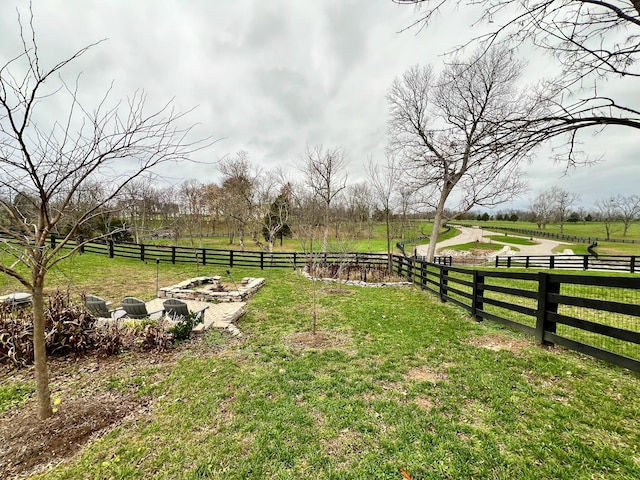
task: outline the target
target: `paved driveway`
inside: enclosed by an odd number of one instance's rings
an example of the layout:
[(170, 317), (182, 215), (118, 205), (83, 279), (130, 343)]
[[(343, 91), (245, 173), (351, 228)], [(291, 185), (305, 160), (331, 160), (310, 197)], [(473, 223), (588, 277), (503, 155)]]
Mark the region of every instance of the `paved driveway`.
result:
[[(482, 242), (486, 242), (490, 240), (493, 243), (504, 245), (503, 249), (499, 251), (494, 251), (487, 255), (488, 258), (494, 257), (498, 255), (552, 255), (555, 248), (559, 245), (569, 245), (567, 243), (546, 239), (535, 238), (536, 245), (516, 245), (500, 242), (500, 237), (504, 237), (504, 233), (490, 231), (479, 228), (474, 228), (457, 226), (461, 233), (455, 237), (438, 243), (436, 249), (437, 252), (445, 249), (450, 246), (463, 244), (477, 241)], [(419, 245), (416, 247), (418, 256), (426, 256), (428, 249), (428, 245)], [(562, 254), (573, 254), (571, 249), (565, 249)], [(514, 235), (509, 234), (510, 237), (516, 237), (530, 239), (530, 237)], [(519, 251), (512, 250), (511, 247), (518, 248)]]

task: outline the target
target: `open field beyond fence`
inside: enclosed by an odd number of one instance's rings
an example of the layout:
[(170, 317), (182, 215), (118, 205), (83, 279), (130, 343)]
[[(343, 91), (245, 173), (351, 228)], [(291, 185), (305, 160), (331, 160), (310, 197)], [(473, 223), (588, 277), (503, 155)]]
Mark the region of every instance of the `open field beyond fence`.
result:
[[(260, 270), (234, 267), (230, 272), (234, 277), (266, 275), (268, 284), (249, 302), (246, 316), (237, 324), (244, 336), (239, 341), (218, 335), (207, 335), (161, 356), (129, 355), (111, 360), (62, 361), (52, 364), (52, 393), (59, 401), (57, 417), (94, 399), (104, 413), (118, 405), (128, 405), (128, 415), (80, 444), (73, 457), (51, 458), (42, 479), (109, 478), (132, 479), (152, 478), (277, 479), (312, 478), (343, 479), (402, 479), (401, 468), (415, 479), (468, 478), (484, 479), (509, 478), (564, 479), (611, 478), (630, 479), (640, 477), (640, 404), (640, 378), (637, 374), (559, 347), (540, 348), (528, 337), (490, 321), (476, 323), (452, 302), (442, 304), (437, 296), (416, 287), (378, 288), (328, 285), (310, 281), (291, 269)], [(147, 298), (153, 297), (158, 267), (152, 262), (83, 254), (51, 273), (51, 281), (76, 291), (100, 289), (100, 293), (113, 301), (126, 289)], [(18, 427), (33, 404), (30, 371), (3, 376), (0, 391), (2, 419), (19, 417)], [(224, 275), (228, 267), (162, 263), (159, 267), (160, 282), (175, 281), (199, 274)], [(318, 336), (309, 334), (313, 309), (318, 312)], [(507, 288), (506, 279), (486, 280), (487, 284)], [(534, 291), (535, 282), (523, 279), (521, 289)], [(62, 431), (68, 439), (75, 426), (67, 423)]]

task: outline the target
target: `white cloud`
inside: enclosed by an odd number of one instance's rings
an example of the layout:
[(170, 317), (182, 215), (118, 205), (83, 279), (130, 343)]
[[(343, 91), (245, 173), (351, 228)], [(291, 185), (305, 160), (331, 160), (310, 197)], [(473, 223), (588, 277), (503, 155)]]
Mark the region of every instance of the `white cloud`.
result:
[[(414, 63), (440, 64), (443, 54), (469, 37), (473, 11), (444, 12), (427, 30), (399, 32), (417, 17), (413, 8), (394, 4), (391, 0), (325, 0), (318, 2), (283, 0), (236, 0), (229, 2), (162, 0), (152, 1), (110, 0), (34, 0), (35, 24), (43, 62), (49, 65), (98, 40), (108, 38), (72, 65), (66, 78), (73, 78), (80, 70), (82, 99), (89, 106), (114, 82), (113, 98), (124, 98), (140, 88), (148, 93), (150, 106), (158, 106), (173, 96), (179, 110), (199, 106), (190, 116), (198, 134), (227, 138), (199, 154), (197, 159), (210, 165), (186, 165), (169, 173), (175, 178), (196, 178), (201, 181), (216, 181), (217, 173), (211, 164), (222, 156), (245, 148), (253, 160), (267, 168), (293, 166), (308, 144), (343, 145), (353, 181), (362, 177), (362, 164), (369, 155), (381, 161), (385, 154), (387, 108), (385, 94), (393, 79)], [(605, 162), (562, 178), (562, 168), (548, 163), (544, 150), (528, 170), (533, 192), (557, 184), (582, 194), (585, 199), (612, 192), (630, 194), (636, 192), (638, 150), (630, 132), (612, 129), (598, 137), (583, 136), (587, 150), (605, 155)], [(4, 61), (20, 49), (15, 10), (19, 5), (25, 21), (27, 13), (24, 1), (6, 0), (0, 4), (0, 28), (3, 33), (0, 56)], [(548, 73), (549, 60), (529, 55), (531, 76)], [(637, 94), (637, 89), (625, 86), (631, 96)], [(53, 119), (56, 111), (47, 112)]]

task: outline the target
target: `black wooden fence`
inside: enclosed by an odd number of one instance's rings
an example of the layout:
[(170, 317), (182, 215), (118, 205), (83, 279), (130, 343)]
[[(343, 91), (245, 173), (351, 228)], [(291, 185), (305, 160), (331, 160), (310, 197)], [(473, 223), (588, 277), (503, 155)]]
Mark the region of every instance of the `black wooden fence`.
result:
[(550, 273), (504, 272), (474, 270), (418, 261), (411, 259), (404, 259), (398, 263), (398, 272), (427, 290), (434, 292), (444, 301), (451, 302), (467, 310), (478, 320), (489, 319), (512, 327), (534, 336), (539, 343), (557, 344), (640, 372), (640, 278), (622, 277), (603, 277), (576, 275), (562, 275)]
[[(486, 228), (494, 230), (504, 231), (532, 237), (556, 239), (576, 243), (582, 243), (591, 244), (595, 242), (610, 242), (617, 243), (640, 244), (640, 240), (632, 239), (615, 238), (597, 237), (588, 237), (549, 232), (538, 230), (533, 230), (510, 227), (487, 225)], [(469, 227), (478, 226), (478, 224), (460, 224), (460, 225)]]
[(633, 273), (640, 272), (640, 257), (636, 256), (610, 255), (598, 255), (597, 257), (589, 255), (535, 255), (533, 256), (496, 256), (495, 261), (495, 267), (520, 268), (568, 269), (620, 271)]
[[(116, 243), (112, 241), (101, 242), (90, 242), (82, 244), (73, 239), (67, 243), (65, 247), (71, 249), (80, 246), (79, 251), (107, 255), (111, 258), (118, 257), (137, 259), (143, 261), (155, 261), (175, 263), (196, 263), (202, 265), (221, 265), (230, 267), (277, 268), (296, 268), (304, 266), (311, 262), (315, 263), (360, 265), (375, 268), (388, 266), (388, 254), (355, 252), (351, 253), (332, 252), (311, 254), (296, 252), (239, 251), (235, 250), (171, 246), (129, 243)], [(57, 241), (56, 236), (51, 236), (51, 248), (55, 247)]]
[[(478, 320), (489, 319), (512, 327), (534, 336), (538, 342), (557, 344), (640, 372), (640, 277), (607, 277), (545, 273), (483, 271), (427, 262), (398, 255), (392, 255), (393, 267), (397, 274), (438, 295), (442, 301), (451, 302), (467, 310)], [(139, 259), (219, 265), (267, 268), (298, 268), (311, 262), (351, 264), (383, 268), (388, 264), (387, 254), (361, 253), (318, 253), (311, 256), (293, 252), (243, 252), (224, 250), (130, 244), (84, 243), (82, 250), (87, 252)], [(71, 248), (78, 245), (71, 242), (67, 246)], [(449, 257), (440, 259), (445, 263)]]

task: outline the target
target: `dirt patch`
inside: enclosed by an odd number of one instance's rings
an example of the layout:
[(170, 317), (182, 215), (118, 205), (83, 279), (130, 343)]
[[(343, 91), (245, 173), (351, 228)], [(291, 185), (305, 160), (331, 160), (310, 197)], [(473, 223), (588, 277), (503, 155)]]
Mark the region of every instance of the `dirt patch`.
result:
[[(114, 357), (102, 358), (98, 356), (55, 358), (49, 360), (51, 395), (57, 410), (49, 419), (42, 421), (37, 418), (35, 394), (31, 395), (23, 406), (12, 408), (0, 415), (0, 473), (3, 478), (25, 478), (44, 471), (49, 467), (66, 461), (87, 445), (125, 422), (135, 422), (150, 415), (153, 399), (138, 394), (139, 384), (131, 379), (144, 377), (146, 386), (162, 381), (172, 370), (179, 358), (218, 354), (223, 347), (209, 346), (201, 336), (196, 336), (165, 352), (146, 352), (124, 353)], [(33, 367), (17, 370), (9, 370), (6, 366), (0, 370), (0, 383), (23, 383), (32, 382), (34, 376)]]
[(425, 410), (430, 410), (438, 406), (439, 406), (439, 404), (433, 400), (425, 397), (420, 397), (415, 400), (416, 405), (421, 408)]
[(416, 367), (412, 369), (407, 373), (406, 378), (410, 380), (421, 382), (426, 381), (435, 384), (439, 382), (448, 380), (448, 376), (443, 372), (436, 371), (425, 365), (424, 366)]
[(311, 332), (301, 332), (290, 335), (284, 339), (284, 343), (294, 348), (303, 349), (311, 348), (314, 349), (320, 349), (339, 348), (344, 346), (350, 342), (350, 339), (347, 333), (343, 332), (327, 331), (317, 331), (315, 335)]
[(508, 351), (518, 355), (523, 349), (531, 346), (531, 342), (524, 339), (519, 339), (498, 333), (496, 334), (473, 338), (467, 342), (468, 344), (485, 348), (495, 351)]
[(338, 289), (334, 288), (332, 289), (328, 289), (324, 291), (326, 293), (332, 295), (350, 295), (354, 292), (353, 291), (346, 289)]
[(50, 465), (60, 463), (74, 454), (91, 439), (95, 439), (121, 423), (126, 419), (132, 419), (146, 413), (150, 399), (123, 395), (112, 392), (105, 392), (95, 395), (65, 399), (58, 407), (58, 411), (51, 417), (43, 421), (38, 419), (33, 408), (20, 410), (12, 415), (0, 419), (0, 436), (3, 440), (0, 450), (0, 470), (7, 476), (17, 478), (34, 474)]

